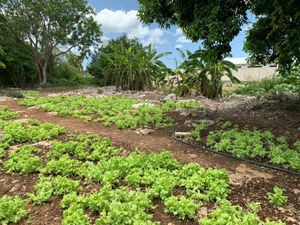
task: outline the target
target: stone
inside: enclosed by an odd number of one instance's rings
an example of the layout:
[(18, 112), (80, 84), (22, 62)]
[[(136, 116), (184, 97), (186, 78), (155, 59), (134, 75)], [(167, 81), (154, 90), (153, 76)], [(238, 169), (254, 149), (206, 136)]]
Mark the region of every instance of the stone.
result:
[(299, 189), (295, 189), (294, 188), (293, 193), (297, 195), (300, 194), (300, 190)]
[(207, 207), (202, 207), (201, 209), (197, 214), (198, 217), (200, 218), (204, 217), (208, 215), (208, 211)]
[(187, 109), (181, 109), (177, 111), (181, 112), (178, 114), (181, 116), (187, 117), (191, 115), (191, 111)]
[(58, 114), (58, 112), (47, 112), (46, 114), (54, 116), (57, 116)]
[(165, 99), (162, 100), (167, 101), (173, 101), (177, 99), (177, 95), (173, 93), (170, 94), (163, 98)]
[(151, 107), (155, 107), (155, 105), (150, 103), (138, 103), (131, 106), (132, 109), (136, 109), (140, 107), (142, 105), (146, 104)]
[(141, 129), (136, 132), (143, 135), (148, 135), (153, 132), (154, 132), (154, 130), (146, 128), (145, 129)]
[(178, 109), (175, 111), (179, 112), (179, 115), (182, 116), (186, 117), (190, 116), (192, 117), (196, 117), (200, 115), (200, 111), (199, 110), (191, 109)]
[(199, 120), (199, 123), (205, 123), (209, 125), (213, 125), (215, 122), (213, 120), (205, 119), (201, 119), (203, 120)]

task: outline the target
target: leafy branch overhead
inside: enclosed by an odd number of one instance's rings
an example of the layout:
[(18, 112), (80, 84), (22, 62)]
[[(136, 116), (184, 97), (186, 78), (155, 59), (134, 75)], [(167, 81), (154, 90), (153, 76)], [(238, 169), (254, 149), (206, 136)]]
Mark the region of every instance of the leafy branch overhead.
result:
[[(299, 27), (300, 19), (299, 15), (300, 5), (298, 0), (276, 1), (261, 0), (245, 1), (228, 0), (224, 1), (219, 0), (215, 1), (203, 0), (179, 0), (175, 1), (155, 0), (137, 0), (140, 4), (138, 17), (146, 24), (157, 22), (160, 26), (168, 28), (172, 25), (176, 25), (181, 28), (185, 35), (194, 42), (201, 40), (204, 48), (210, 50), (216, 51), (220, 60), (227, 54), (231, 52), (230, 42), (242, 31), (242, 27), (252, 25), (246, 35), (245, 49), (250, 55), (251, 62), (264, 64), (267, 63), (277, 63), (282, 71), (289, 71), (293, 65), (300, 63), (300, 32)], [(256, 22), (250, 21), (254, 16)]]

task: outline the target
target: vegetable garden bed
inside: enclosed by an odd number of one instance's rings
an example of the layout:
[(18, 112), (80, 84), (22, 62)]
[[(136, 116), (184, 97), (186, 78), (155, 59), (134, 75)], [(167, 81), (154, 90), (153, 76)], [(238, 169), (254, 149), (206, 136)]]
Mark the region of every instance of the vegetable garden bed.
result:
[[(181, 138), (177, 138), (174, 133), (173, 138), (179, 141), (197, 148), (234, 158), (247, 161), (254, 164), (294, 174), (300, 176), (300, 140), (293, 143), (289, 142), (286, 137), (282, 136), (276, 137), (271, 131), (263, 131), (253, 128), (246, 127), (242, 128), (227, 121), (215, 120), (217, 121), (207, 120), (203, 119), (196, 127), (190, 131), (191, 135), (183, 139)], [(176, 129), (179, 131), (180, 127)], [(187, 130), (187, 128), (183, 128), (182, 129)]]
[(33, 106), (48, 112), (58, 112), (58, 116), (70, 116), (89, 121), (102, 121), (106, 127), (114, 124), (121, 129), (153, 126), (156, 128), (161, 128), (172, 125), (173, 119), (165, 115), (165, 114), (175, 109), (200, 109), (203, 107), (198, 101), (181, 101), (175, 102), (171, 101), (155, 105), (144, 102), (138, 102), (136, 99), (119, 96), (103, 97), (105, 98), (63, 96), (59, 96), (55, 97), (50, 97), (30, 98), (20, 101), (20, 105), (24, 106), (33, 107)]
[[(236, 225), (247, 221), (255, 224), (280, 225), (285, 223), (279, 222), (261, 221), (258, 215), (260, 208), (259, 204), (255, 203), (250, 204), (247, 210), (233, 204), (228, 201), (230, 190), (228, 172), (223, 169), (204, 168), (195, 163), (183, 164), (177, 161), (170, 152), (148, 153), (137, 151), (130, 152), (121, 148), (112, 146), (109, 139), (89, 134), (69, 134), (63, 138), (58, 137), (66, 131), (57, 125), (40, 123), (29, 119), (25, 121), (19, 120), (11, 121), (13, 114), (5, 108), (2, 113), (5, 120), (1, 120), (1, 128), (4, 134), (0, 140), (3, 148), (1, 177), (20, 176), (26, 179), (39, 176), (32, 184), (32, 190), (18, 195), (0, 195), (0, 220), (2, 224), (19, 221), (19, 224), (24, 224), (31, 220), (31, 213), (37, 213), (36, 208), (54, 204), (61, 208), (58, 212), (58, 220), (53, 224), (132, 224), (136, 225), (167, 224), (153, 216), (157, 212), (155, 206), (162, 205), (163, 213), (170, 216), (175, 224), (223, 224), (224, 220), (229, 222), (234, 220)], [(51, 147), (44, 148), (38, 144), (33, 147), (34, 143), (52, 138)], [(203, 207), (208, 209), (207, 214), (199, 217), (198, 213)], [(8, 127), (12, 127), (14, 132), (9, 132)], [(15, 148), (10, 148), (16, 144), (22, 144)], [(39, 220), (42, 225), (43, 216)]]

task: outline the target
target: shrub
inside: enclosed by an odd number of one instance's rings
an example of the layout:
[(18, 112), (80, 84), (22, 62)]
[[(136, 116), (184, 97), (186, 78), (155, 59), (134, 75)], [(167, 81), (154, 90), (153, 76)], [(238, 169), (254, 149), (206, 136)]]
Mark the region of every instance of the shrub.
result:
[(284, 92), (295, 93), (299, 93), (300, 95), (300, 67), (296, 67), (288, 74), (284, 74), (280, 76), (275, 76), (271, 78), (267, 78), (260, 81), (254, 81), (248, 82), (244, 85), (234, 90), (234, 93), (238, 94), (247, 95), (253, 95), (258, 96), (263, 95), (267, 93), (275, 93), (279, 92), (280, 93)]
[(24, 98), (24, 96), (20, 90), (14, 89), (10, 89), (12, 90), (7, 90), (5, 93), (6, 96), (14, 98)]
[(51, 84), (57, 86), (70, 86), (87, 85), (92, 84), (93, 80), (93, 78), (89, 76), (85, 77), (83, 75), (79, 68), (77, 68), (68, 63), (64, 63), (54, 66), (53, 70), (49, 77), (49, 84)]

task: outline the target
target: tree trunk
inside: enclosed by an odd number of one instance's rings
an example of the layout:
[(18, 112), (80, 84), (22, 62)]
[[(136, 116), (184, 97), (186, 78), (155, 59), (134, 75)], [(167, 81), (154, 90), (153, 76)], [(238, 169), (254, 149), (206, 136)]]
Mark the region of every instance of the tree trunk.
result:
[(47, 63), (44, 63), (42, 70), (42, 80), (41, 85), (45, 85), (47, 82), (47, 65), (48, 67)]

